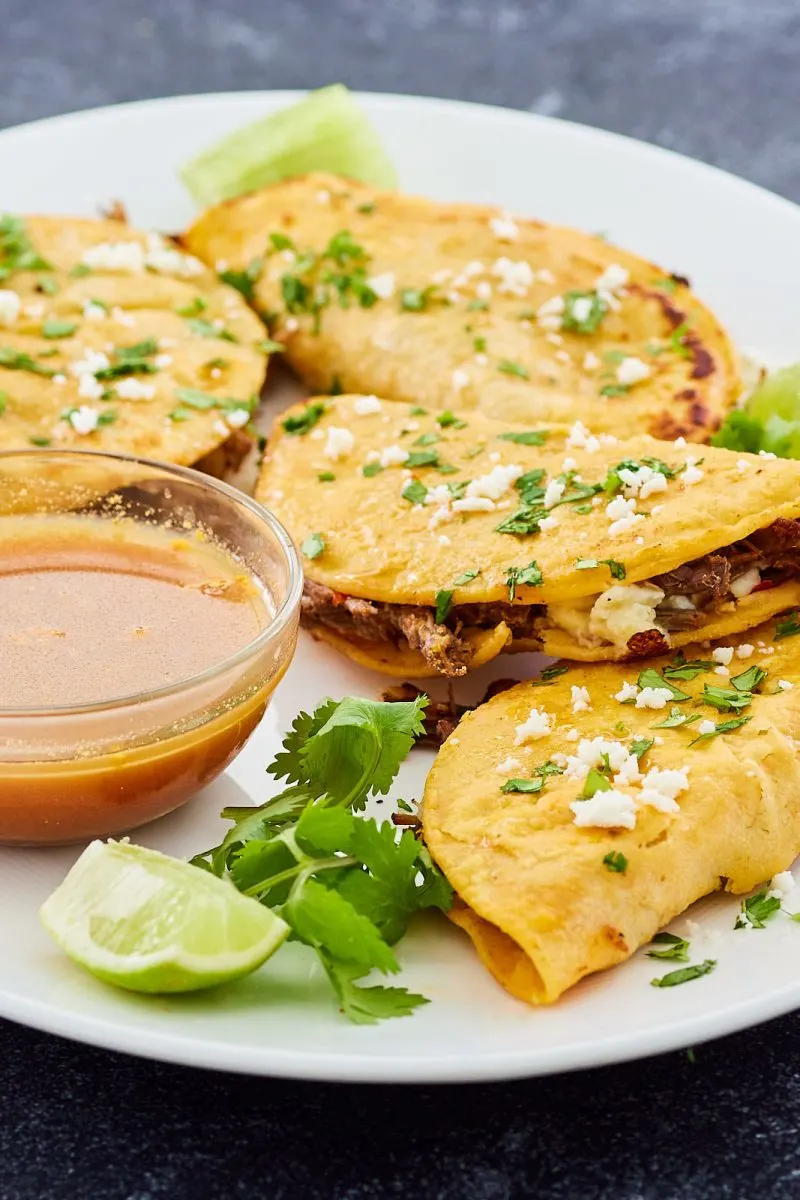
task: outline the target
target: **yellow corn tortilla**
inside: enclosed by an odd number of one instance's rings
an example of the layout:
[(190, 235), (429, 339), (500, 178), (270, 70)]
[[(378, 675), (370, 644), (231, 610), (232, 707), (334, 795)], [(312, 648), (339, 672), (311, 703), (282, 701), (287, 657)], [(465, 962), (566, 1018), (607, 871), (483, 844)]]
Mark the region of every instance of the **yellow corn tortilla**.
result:
[[(208, 209), (183, 236), (189, 250), (211, 265), (221, 262), (240, 270), (254, 264), (256, 304), (261, 311), (277, 314), (273, 330), (287, 346), (287, 359), (311, 388), (329, 392), (335, 379), (344, 391), (372, 393), (436, 408), (458, 407), (513, 421), (584, 422), (595, 430), (706, 440), (742, 389), (736, 353), (724, 329), (683, 280), (597, 237), (469, 204), (442, 204), (396, 192), (383, 192), (333, 176), (316, 174), (290, 180)], [(557, 313), (539, 309), (573, 293), (591, 293), (609, 268), (628, 280), (593, 333), (569, 330)], [(342, 277), (361, 272), (340, 305), (335, 284), (327, 284), (321, 312), (311, 313), (315, 286), (327, 269)], [(318, 257), (344, 229), (362, 253), (319, 260), (309, 268), (297, 259), (311, 250)], [(622, 358), (639, 359), (650, 371), (648, 378), (622, 388), (616, 372)], [(374, 280), (374, 302), (363, 308), (353, 289)], [(310, 291), (297, 301), (297, 279)]]
[[(138, 231), (117, 220), (95, 220), (72, 217), (29, 216), (10, 237), (18, 247), (20, 236), (36, 257), (36, 269), (13, 269), (15, 254), (5, 249), (0, 225), (0, 389), (5, 404), (0, 421), (0, 450), (21, 449), (36, 445), (130, 453), (189, 465), (218, 449), (240, 428), (231, 401), (241, 401), (240, 410), (248, 407), (259, 392), (265, 375), (264, 327), (236, 290), (220, 283), (217, 275), (164, 239)], [(112, 366), (119, 361), (114, 351), (152, 341), (159, 347), (145, 358), (156, 370), (105, 381), (106, 398), (82, 396), (74, 364), (87, 361), (87, 354), (104, 353)], [(74, 427), (67, 413), (84, 406), (110, 422), (84, 434)], [(204, 410), (185, 404), (178, 389), (194, 389), (219, 402)], [(155, 387), (153, 398), (124, 398), (129, 382)]]
[[(329, 645), (360, 665), (400, 679), (422, 679), (436, 677), (438, 673), (426, 661), (422, 654), (408, 647), (402, 648), (389, 643), (344, 637), (340, 632), (321, 625), (313, 626), (313, 634), (316, 639)], [(471, 669), (475, 669), (494, 659), (508, 647), (511, 635), (508, 626), (502, 621), (492, 629), (483, 630), (478, 628), (467, 630), (465, 636), (473, 648), (473, 655), (470, 665)]]
[[(459, 512), (436, 524), (437, 505), (414, 505), (401, 495), (411, 478), (428, 488), (480, 479), (500, 466), (545, 470), (544, 485), (560, 474), (568, 458), (585, 484), (605, 480), (610, 469), (625, 460), (659, 459), (675, 472), (698, 455), (696, 447), (656, 441), (644, 435), (623, 441), (606, 436), (583, 448), (574, 445), (575, 429), (538, 426), (543, 445), (525, 445), (506, 440), (532, 431), (492, 420), (477, 412), (448, 417), (443, 428), (435, 415), (398, 402), (381, 401), (379, 411), (359, 415), (363, 397), (319, 397), (324, 412), (306, 433), (291, 433), (285, 428), (310, 410), (296, 405), (277, 423), (266, 452), (255, 495), (282, 520), (299, 544), (311, 533), (323, 535), (324, 552), (303, 562), (307, 577), (338, 592), (378, 602), (433, 607), (440, 591), (451, 590), (453, 606), (509, 600), (508, 571), (536, 562), (542, 574), (541, 587), (517, 586), (516, 603), (546, 606), (531, 638), (512, 642), (506, 635), (494, 637), (484, 651), (543, 649), (555, 655), (587, 660), (631, 657), (625, 642), (580, 639), (554, 624), (550, 611), (590, 605), (611, 587), (637, 584), (747, 536), (781, 517), (800, 518), (800, 463), (704, 447), (698, 482), (686, 484), (678, 473), (663, 490), (636, 504), (645, 519), (612, 537), (605, 493), (587, 512), (566, 504), (552, 509), (556, 527), (521, 537), (498, 533), (495, 527), (514, 512), (521, 498), (511, 485), (489, 512)], [(790, 581), (705, 613), (699, 629), (669, 635), (674, 648), (706, 636), (722, 636), (755, 626), (770, 615), (800, 602), (800, 582)], [(320, 636), (361, 661), (392, 674), (427, 674), (421, 654), (409, 658), (390, 644), (349, 646), (347, 637), (317, 628)], [(443, 475), (434, 465), (412, 469), (397, 464), (365, 477), (363, 467), (391, 447), (438, 451), (439, 463), (456, 469)], [(348, 431), (353, 447), (331, 459), (328, 444), (332, 430)], [(612, 560), (625, 570), (624, 580), (615, 580), (603, 560)], [(477, 577), (456, 587), (454, 581), (469, 571), (480, 571)], [(597, 559), (598, 567), (576, 570), (578, 560)]]
[[(551, 1003), (583, 977), (621, 962), (695, 901), (716, 889), (745, 893), (790, 866), (800, 849), (800, 763), (796, 750), (800, 729), (800, 644), (795, 637), (774, 642), (775, 625), (768, 622), (746, 636), (754, 652), (744, 659), (734, 655), (729, 669), (732, 677), (756, 664), (769, 672), (760, 693), (740, 715), (753, 717), (747, 724), (692, 747), (699, 721), (681, 727), (654, 729), (672, 709), (640, 709), (613, 699), (624, 679), (635, 682), (637, 672), (608, 665), (574, 667), (545, 688), (522, 683), (468, 714), (442, 748), (426, 783), (422, 815), (426, 844), (459, 895), (451, 918), (469, 934), (485, 966), (509, 992), (531, 1004)], [(576, 729), (581, 739), (600, 737), (630, 745), (637, 738), (663, 738), (640, 759), (641, 770), (688, 768), (688, 789), (677, 796), (678, 812), (669, 814), (641, 804), (634, 829), (576, 826), (571, 806), (584, 786), (564, 775), (550, 775), (539, 795), (500, 790), (509, 777), (530, 778), (536, 766), (559, 755), (576, 755), (580, 743), (569, 736)], [(697, 702), (705, 685), (730, 687), (730, 679), (718, 677), (712, 668), (691, 681), (673, 680), (691, 699), (674, 705), (680, 712), (721, 723), (737, 715)], [(517, 746), (515, 730), (534, 706), (552, 718), (552, 733)], [(572, 687), (587, 688), (592, 709), (573, 713)], [(628, 860), (624, 873), (608, 869), (603, 860), (610, 853)], [(685, 651), (688, 659), (710, 660), (709, 647), (696, 645)], [(520, 763), (519, 769), (496, 769), (510, 757)], [(654, 975), (677, 964), (654, 963)], [(650, 664), (660, 671), (669, 660), (661, 658)], [(794, 685), (793, 690), (778, 690), (778, 680)], [(746, 642), (739, 636), (727, 640), (730, 647)]]

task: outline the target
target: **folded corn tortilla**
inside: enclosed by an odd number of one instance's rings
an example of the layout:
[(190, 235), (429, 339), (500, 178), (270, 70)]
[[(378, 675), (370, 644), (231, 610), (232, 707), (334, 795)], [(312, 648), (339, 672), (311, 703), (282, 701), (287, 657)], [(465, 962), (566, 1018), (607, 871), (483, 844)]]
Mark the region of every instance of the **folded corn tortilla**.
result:
[[(426, 782), (422, 815), (426, 844), (458, 894), (451, 918), (469, 934), (484, 965), (513, 995), (532, 1004), (551, 1003), (585, 976), (623, 961), (693, 902), (717, 889), (743, 894), (789, 867), (800, 850), (800, 758), (800, 642), (792, 636), (775, 641), (776, 625), (768, 622), (747, 635), (731, 637), (722, 649), (729, 676), (716, 674), (720, 665), (707, 645), (687, 647), (685, 660), (701, 660), (696, 674), (665, 657), (652, 662), (643, 682), (651, 691), (635, 693), (637, 673), (613, 665), (575, 666), (544, 688), (523, 682), (465, 716), (441, 750)], [(540, 792), (503, 791), (510, 779), (532, 780), (547, 762), (564, 773), (546, 775)], [(702, 697), (710, 687), (746, 701), (740, 710), (720, 711)], [(767, 672), (753, 693), (742, 694), (732, 682), (755, 666)], [(605, 789), (584, 800), (590, 762), (606, 775)], [(674, 663), (668, 683), (689, 698), (658, 696)], [(716, 734), (708, 729), (744, 718), (745, 723)]]
[(23, 449), (33, 446), (125, 452), (179, 464), (192, 464), (203, 458), (215, 473), (224, 473), (241, 454), (237, 448), (263, 382), (267, 360), (264, 327), (236, 290), (221, 283), (215, 273), (159, 235), (136, 231), (122, 221), (43, 216), (17, 217), (0, 217), (0, 450)]
[(289, 180), (211, 208), (184, 235), (185, 246), (205, 262), (250, 274), (256, 306), (269, 317), (274, 334), (287, 344), (287, 359), (307, 384), (317, 390), (373, 393), (435, 408), (479, 409), (492, 417), (515, 421), (584, 422), (595, 430), (706, 440), (741, 390), (737, 357), (725, 330), (684, 281), (598, 237), (510, 215), (494, 208), (434, 201), (375, 189), (333, 176), (316, 174)]
[(302, 617), (313, 633), (358, 661), (395, 676), (459, 675), (504, 651), (536, 650), (585, 661), (649, 657), (705, 637), (721, 637), (753, 626), (800, 601), (800, 463), (639, 437), (624, 440), (589, 434), (585, 427), (519, 427), (491, 420), (480, 413), (438, 413), (373, 397), (337, 396), (289, 409), (269, 440), (256, 495), (277, 514), (303, 548), (306, 583)]

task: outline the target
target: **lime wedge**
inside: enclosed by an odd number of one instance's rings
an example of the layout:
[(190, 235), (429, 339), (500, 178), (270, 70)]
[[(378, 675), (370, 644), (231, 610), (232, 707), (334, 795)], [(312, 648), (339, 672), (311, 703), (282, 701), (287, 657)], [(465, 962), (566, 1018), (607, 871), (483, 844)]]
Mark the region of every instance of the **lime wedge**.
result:
[(310, 93), (297, 103), (238, 130), (211, 147), (181, 168), (180, 176), (197, 204), (208, 206), (290, 177), (317, 171), (329, 172), (384, 188), (396, 187), (396, 173), (378, 134), (344, 85), (335, 84)]
[(136, 845), (95, 841), (88, 846), (62, 883), (43, 905), (39, 913), (44, 927), (72, 960), (102, 981), (133, 991), (151, 993), (185, 992), (212, 987), (248, 974), (260, 966), (282, 943), (290, 930), (282, 919), (256, 901), (239, 893), (232, 885), (188, 863)]

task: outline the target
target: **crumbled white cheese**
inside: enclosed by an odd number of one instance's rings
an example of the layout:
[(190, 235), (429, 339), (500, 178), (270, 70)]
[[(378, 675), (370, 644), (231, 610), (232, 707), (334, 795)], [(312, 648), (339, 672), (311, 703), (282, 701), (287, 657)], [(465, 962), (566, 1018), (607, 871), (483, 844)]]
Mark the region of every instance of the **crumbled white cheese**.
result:
[(721, 676), (728, 677), (730, 676), (730, 669), (724, 665), (720, 665), (714, 668), (714, 673)]
[(454, 512), (489, 512), (494, 510), (496, 506), (494, 502), (489, 497), (471, 496), (466, 496), (463, 498), (454, 500), (452, 504), (452, 508)]
[(618, 366), (616, 374), (618, 382), (623, 385), (630, 386), (649, 378), (652, 372), (650, 367), (638, 357), (624, 357)]
[(451, 538), (444, 534), (438, 536), (438, 540), (439, 544), (445, 546), (450, 546), (452, 543)]
[(428, 527), (432, 532), (441, 524), (452, 519), (452, 514), (450, 508), (445, 506), (441, 506), (435, 510), (428, 522)]
[(135, 241), (121, 241), (116, 243), (106, 242), (85, 249), (82, 258), (83, 264), (96, 271), (139, 273), (143, 271), (145, 266), (145, 254), (142, 245)]
[(284, 329), (287, 334), (294, 334), (299, 328), (299, 320), (295, 317), (291, 316), (286, 318), (284, 325)]
[(557, 527), (559, 523), (557, 516), (552, 515), (539, 519), (539, 529), (544, 532), (549, 531)]
[(88, 406), (83, 405), (70, 412), (68, 420), (73, 429), (80, 435), (87, 435), (95, 431), (98, 425), (99, 415), (98, 411)]
[(454, 391), (458, 392), (467, 387), (470, 383), (470, 376), (464, 369), (457, 368), (452, 371), (451, 379), (452, 387)]
[(770, 452), (763, 450), (758, 450), (759, 457), (766, 459), (773, 460), (777, 457), (775, 453)]
[(704, 719), (698, 724), (697, 728), (698, 734), (703, 735), (712, 733), (716, 730), (716, 726), (715, 722), (709, 719)]
[(498, 464), (488, 473), (469, 482), (466, 489), (465, 497), (487, 497), (495, 502), (508, 491), (524, 472), (524, 468), (516, 464), (502, 465)]
[(396, 282), (396, 278), (394, 272), (388, 271), (367, 278), (367, 286), (381, 299), (385, 300), (391, 298), (395, 292)]
[(625, 703), (636, 699), (639, 689), (637, 684), (626, 681), (624, 681), (619, 691), (615, 693), (614, 698), (621, 703)]
[(672, 693), (669, 689), (657, 687), (643, 687), (639, 692), (636, 698), (635, 707), (642, 709), (663, 709), (672, 699)]
[(601, 361), (597, 355), (592, 351), (588, 351), (585, 355), (583, 361), (583, 369), (588, 372), (595, 370), (599, 367)]
[(144, 257), (144, 265), (154, 271), (161, 274), (188, 277), (198, 276), (204, 272), (205, 267), (196, 257), (183, 253), (172, 246), (160, 235), (151, 231), (147, 236), (147, 252)]
[(171, 355), (164, 353), (155, 355), (153, 362), (156, 368), (160, 370), (165, 369), (172, 365), (173, 360)]
[(630, 786), (639, 782), (642, 777), (639, 767), (639, 762), (636, 755), (629, 753), (627, 757), (620, 767), (617, 773), (614, 775), (613, 782), (616, 787)]
[(569, 354), (566, 350), (560, 350), (555, 352), (554, 357), (556, 361), (566, 364), (572, 362), (571, 358)]
[(426, 505), (448, 505), (452, 499), (452, 494), (446, 484), (439, 484), (427, 490), (423, 503)]
[(495, 771), (499, 774), (509, 774), (523, 770), (523, 764), (517, 759), (511, 756), (509, 756), (495, 766)]
[(103, 384), (95, 378), (92, 374), (84, 373), (79, 376), (78, 394), (81, 399), (95, 400), (100, 399), (105, 389)]
[(354, 403), (354, 413), (359, 416), (375, 414), (382, 411), (381, 401), (375, 395), (359, 396)]
[[(571, 457), (566, 457), (561, 464), (561, 469), (563, 473), (567, 473), (571, 471), (575, 471), (577, 467), (577, 463), (575, 459)], [(580, 479), (579, 475), (576, 479)]]
[(597, 737), (592, 739), (584, 739), (580, 742), (577, 753), (577, 757), (574, 761), (579, 762), (587, 768), (598, 767), (602, 764), (606, 755), (612, 771), (619, 771), (627, 759), (629, 752), (624, 744), (616, 740)]
[(86, 300), (83, 305), (82, 314), (85, 319), (91, 321), (98, 321), (104, 319), (107, 315), (105, 307), (95, 303), (90, 300)]
[(571, 428), (569, 435), (566, 441), (566, 445), (573, 449), (584, 449), (589, 453), (595, 453), (600, 447), (600, 442), (580, 421), (576, 421)]
[(596, 289), (612, 291), (624, 287), (627, 283), (629, 279), (629, 274), (628, 270), (618, 264), (610, 264), (596, 280), (594, 285)]
[(795, 889), (795, 881), (791, 871), (787, 870), (778, 873), (772, 878), (769, 896), (777, 898), (783, 901), (789, 897)]
[(736, 656), (741, 659), (745, 659), (751, 657), (754, 652), (755, 647), (751, 644), (743, 643), (736, 648)]
[(58, 373), (52, 377), (52, 383), (58, 385), (62, 385), (67, 383), (67, 377), (61, 373)]
[(781, 679), (777, 681), (777, 687), (782, 691), (792, 690), (794, 685), (789, 681)]
[(690, 455), (686, 460), (686, 466), (684, 470), (681, 474), (681, 480), (686, 485), (692, 485), (698, 483), (704, 476), (704, 472), (696, 466), (696, 459)]
[(105, 353), (87, 350), (83, 359), (73, 361), (70, 365), (70, 370), (74, 375), (79, 376), (85, 374), (96, 375), (98, 371), (107, 369), (110, 365), (110, 361)]
[(120, 379), (116, 384), (116, 392), (119, 398), (134, 401), (145, 401), (152, 400), (156, 393), (155, 385), (147, 383), (133, 377)]
[(330, 426), (327, 431), (326, 441), (323, 453), (329, 458), (335, 461), (352, 450), (356, 441), (349, 429), (339, 427)]
[(386, 468), (405, 464), (409, 457), (409, 452), (397, 443), (381, 449), (377, 459), (382, 467)]
[(519, 236), (519, 228), (515, 222), (508, 213), (504, 212), (497, 216), (495, 216), (490, 219), (489, 223), (491, 231), (499, 241), (506, 242), (511, 242), (516, 241)]
[(251, 419), (251, 415), (249, 410), (245, 408), (238, 408), (228, 411), (225, 415), (225, 419), (229, 427), (235, 429), (241, 428), (247, 425)]
[(541, 268), (537, 273), (537, 278), (539, 282), (550, 285), (556, 283), (556, 278), (552, 271), (547, 268)]
[(553, 479), (548, 484), (544, 493), (543, 502), (545, 508), (550, 509), (560, 501), (565, 491), (566, 483)]
[(592, 707), (590, 694), (587, 688), (583, 686), (571, 685), (571, 698), (572, 712), (575, 714), (585, 711), (589, 711)]
[[(499, 279), (498, 292), (524, 298), (534, 281), (534, 274), (528, 262), (523, 260), (515, 261), (505, 258), (500, 258), (492, 266), (491, 273)], [(477, 289), (480, 295), (480, 283)]]
[(479, 353), (474, 356), (474, 361), (476, 365), (482, 366), (486, 366), (488, 363), (488, 356), (483, 353)]
[(542, 303), (537, 310), (537, 318), (541, 318), (547, 316), (560, 316), (565, 311), (565, 301), (563, 295), (557, 294)]
[[(554, 332), (547, 332), (545, 335), (545, 340), (556, 346), (562, 346), (564, 342), (564, 338), (561, 334)], [(544, 318), (542, 324), (546, 320), (552, 320), (550, 319), (558, 320), (558, 318)]]
[(534, 707), (530, 711), (528, 718), (515, 728), (515, 739), (514, 744), (518, 746), (525, 744), (530, 741), (537, 740), (546, 736), (552, 731), (553, 717), (542, 709)]
[(492, 293), (492, 286), (490, 282), (482, 279), (476, 286), (476, 294), (478, 298), (485, 300), (491, 299)]
[(717, 663), (727, 666), (731, 663), (734, 653), (734, 648), (731, 646), (722, 646), (715, 648), (712, 652), (712, 658)]
[(14, 291), (10, 289), (0, 289), (0, 324), (7, 326), (14, 324), (20, 314), (21, 308), (21, 301), (19, 295)]
[(576, 322), (581, 323), (588, 319), (592, 311), (593, 301), (591, 297), (585, 297), (581, 296), (574, 299), (572, 305), (572, 316)]
[(606, 506), (606, 512), (611, 522), (609, 532), (612, 537), (617, 536), (632, 529), (636, 524), (644, 520), (644, 515), (636, 512), (636, 499), (627, 499), (622, 496), (617, 496)]
[(740, 474), (744, 473), (749, 469), (750, 463), (746, 460), (741, 458), (737, 460), (736, 466), (737, 470)]
[(761, 576), (759, 568), (755, 567), (750, 567), (732, 580), (730, 585), (730, 589), (733, 595), (737, 598), (742, 598), (752, 593), (759, 585), (761, 581)]
[(589, 614), (588, 631), (591, 636), (624, 648), (635, 634), (652, 629), (659, 629), (655, 610), (664, 597), (664, 592), (653, 585), (644, 583), (632, 585), (614, 585), (598, 596)]
[(571, 803), (570, 807), (574, 814), (574, 825), (582, 827), (621, 828), (634, 829), (636, 822), (636, 805), (632, 796), (615, 788), (600, 790), (587, 800), (577, 800)]
[(624, 467), (619, 468), (618, 473), (625, 485), (624, 493), (627, 498), (635, 497), (645, 499), (652, 494), (667, 491), (667, 479), (664, 474), (646, 465), (643, 465), (635, 469)]
[(113, 306), (111, 310), (111, 318), (119, 324), (129, 328), (135, 326), (137, 322), (136, 317), (132, 314), (125, 312), (125, 310), (118, 306)]

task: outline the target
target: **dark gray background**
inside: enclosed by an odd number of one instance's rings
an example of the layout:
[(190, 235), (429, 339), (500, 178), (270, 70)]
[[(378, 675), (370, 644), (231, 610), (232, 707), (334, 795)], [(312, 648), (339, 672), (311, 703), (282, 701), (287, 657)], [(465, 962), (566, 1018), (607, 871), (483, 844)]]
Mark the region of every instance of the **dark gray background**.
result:
[[(638, 1064), (521, 1084), (439, 1089), (338, 1087), (249, 1080), (151, 1064), (75, 1046), (0, 1022), (0, 1200), (190, 1200), (423, 1197), (427, 1200), (501, 1200), (528, 1195), (556, 1200), (782, 1200), (800, 1196), (800, 1023), (792, 1017), (697, 1050), (694, 1064), (682, 1053)], [(684, 151), (800, 200), (800, 142), (797, 137), (800, 4), (792, 0), (302, 0), (0, 0), (3, 69), (0, 87), (0, 126), (70, 110), (140, 97), (224, 89), (304, 87), (342, 79), (353, 87), (489, 101), (603, 126)]]

